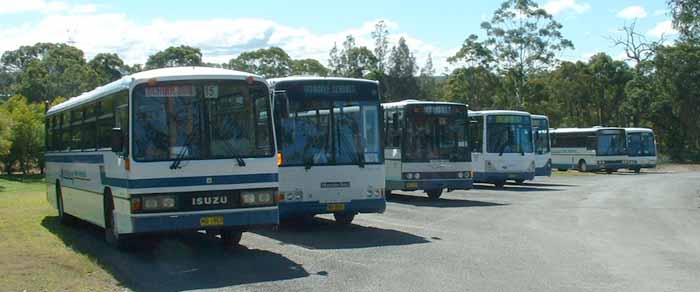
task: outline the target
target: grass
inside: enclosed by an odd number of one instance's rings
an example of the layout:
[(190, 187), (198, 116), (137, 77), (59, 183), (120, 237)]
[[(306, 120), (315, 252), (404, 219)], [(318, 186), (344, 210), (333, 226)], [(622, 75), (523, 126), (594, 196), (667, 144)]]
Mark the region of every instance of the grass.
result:
[(113, 276), (100, 266), (94, 258), (78, 252), (66, 244), (66, 239), (76, 235), (81, 230), (64, 226), (58, 223), (56, 211), (46, 202), (46, 187), (41, 176), (0, 176), (0, 258), (2, 262), (0, 266), (0, 290), (5, 291), (104, 291), (123, 290)]

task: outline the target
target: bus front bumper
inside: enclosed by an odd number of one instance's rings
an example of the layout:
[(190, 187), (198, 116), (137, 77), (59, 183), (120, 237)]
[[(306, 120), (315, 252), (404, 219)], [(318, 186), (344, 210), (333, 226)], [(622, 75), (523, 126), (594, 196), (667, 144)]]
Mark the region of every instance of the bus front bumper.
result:
[(535, 172), (535, 176), (551, 176), (552, 172), (552, 168), (550, 167), (545, 166), (545, 167), (536, 168)]
[(535, 172), (475, 172), (474, 180), (478, 182), (489, 183), (500, 182), (508, 180), (533, 180), (535, 176)]
[(253, 226), (274, 225), (279, 224), (279, 212), (276, 206), (267, 207), (235, 210), (224, 210), (220, 212), (215, 212), (211, 211), (192, 214), (176, 214), (172, 213), (156, 214), (139, 214), (131, 215), (130, 221), (131, 225), (131, 232), (126, 233), (150, 233), (213, 229), (233, 229), (235, 228), (246, 229)]
[(374, 199), (364, 199), (352, 200), (348, 202), (326, 203), (322, 203), (318, 201), (305, 201), (295, 202), (285, 201), (279, 203), (279, 214), (281, 219), (285, 219), (297, 216), (306, 215), (326, 214), (335, 213), (350, 213), (354, 214), (361, 213), (383, 213), (386, 209), (386, 201), (384, 197), (380, 198)]
[(422, 180), (386, 180), (386, 188), (389, 190), (402, 190), (406, 191), (446, 189), (451, 190), (467, 190), (473, 188), (473, 180), (470, 178), (466, 179), (444, 179)]

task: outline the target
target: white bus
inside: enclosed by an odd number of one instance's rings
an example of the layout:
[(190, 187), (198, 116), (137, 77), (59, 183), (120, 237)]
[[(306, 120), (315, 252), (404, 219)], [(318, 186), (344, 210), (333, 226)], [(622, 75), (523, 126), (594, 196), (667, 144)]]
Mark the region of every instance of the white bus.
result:
[(472, 184), (470, 159), (468, 144), (467, 109), (466, 105), (457, 103), (410, 100), (381, 104), (384, 110), (386, 174), (387, 195), (393, 190), (402, 190), (407, 191), (424, 190), (431, 199), (436, 200), (441, 196), (444, 189), (450, 191), (458, 189), (472, 189)]
[(378, 83), (374, 81), (358, 79), (311, 77), (289, 77), (269, 80), (273, 90), (274, 109), (279, 152), (280, 196), (284, 198), (279, 203), (281, 219), (302, 218), (308, 219), (317, 214), (332, 213), (339, 224), (350, 224), (357, 213), (383, 213), (386, 207), (384, 195), (384, 162), (381, 143), (380, 101)]
[(591, 128), (561, 128), (552, 130), (552, 167), (562, 171), (569, 169), (576, 169), (582, 172), (605, 170), (608, 174), (614, 172), (620, 169), (628, 167), (627, 142), (624, 128), (604, 127), (595, 127)]
[(47, 129), (46, 178), (48, 184), (47, 199), (57, 209), (61, 220), (76, 217), (104, 228), (106, 241), (119, 247), (128, 238), (138, 234), (195, 230), (204, 230), (221, 236), (226, 245), (235, 245), (240, 241), (242, 232), (250, 226), (278, 224), (278, 213), (275, 198), (278, 187), (278, 176), (268, 87), (264, 79), (247, 73), (220, 69), (196, 67), (181, 67), (139, 72), (75, 97), (48, 110), (46, 120)]
[(503, 187), (508, 179), (520, 184), (525, 181), (534, 179), (535, 173), (535, 159), (531, 116), (528, 112), (501, 110), (490, 110), (486, 111), (469, 111), (470, 125), (470, 135), (472, 162), (474, 170), (474, 182), (491, 183), (498, 187)]
[(657, 153), (655, 137), (653, 130), (646, 128), (626, 128), (627, 140), (627, 145), (629, 160), (629, 169), (639, 174), (642, 168), (655, 168), (657, 161)]
[(552, 167), (551, 152), (551, 141), (549, 123), (548, 117), (543, 115), (531, 115), (533, 127), (534, 142), (535, 150), (535, 176), (551, 176)]

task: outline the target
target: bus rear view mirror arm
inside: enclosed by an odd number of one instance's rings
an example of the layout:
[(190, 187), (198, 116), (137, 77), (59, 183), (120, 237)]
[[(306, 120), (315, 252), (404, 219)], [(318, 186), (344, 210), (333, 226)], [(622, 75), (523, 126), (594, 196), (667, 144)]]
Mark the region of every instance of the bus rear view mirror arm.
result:
[(123, 152), (123, 134), (121, 128), (113, 128), (111, 132), (111, 146), (112, 152), (119, 153)]

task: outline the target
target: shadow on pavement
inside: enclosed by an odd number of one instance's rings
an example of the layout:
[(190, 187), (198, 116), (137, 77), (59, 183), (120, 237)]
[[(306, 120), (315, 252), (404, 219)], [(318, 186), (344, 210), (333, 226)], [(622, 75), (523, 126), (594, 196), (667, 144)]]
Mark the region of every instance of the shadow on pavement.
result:
[(357, 225), (353, 224), (345, 226), (337, 225), (335, 221), (323, 218), (316, 217), (305, 222), (294, 221), (284, 222), (277, 231), (263, 230), (253, 232), (279, 241), (283, 244), (290, 244), (312, 249), (349, 249), (364, 248), (386, 246), (396, 246), (416, 244), (429, 243), (430, 241), (422, 237), (396, 230), (383, 229), (375, 227)]
[(526, 182), (520, 185), (515, 184), (511, 184), (509, 185), (517, 186), (521, 186), (540, 187), (578, 187), (579, 185), (568, 184), (552, 183), (546, 183), (530, 182)]
[(65, 244), (76, 252), (87, 256), (98, 263), (118, 280), (124, 288), (139, 291), (175, 291), (205, 289), (216, 289), (243, 284), (300, 278), (310, 276), (302, 266), (279, 254), (267, 251), (247, 248), (243, 246), (235, 249), (226, 249), (219, 243), (220, 239), (194, 232), (176, 236), (162, 236), (155, 238), (144, 238), (136, 242), (136, 246), (125, 251), (115, 249), (107, 245), (103, 240), (103, 230), (89, 223), (77, 222), (69, 226), (60, 224), (57, 217), (45, 217), (42, 222), (42, 226), (60, 238)]
[(564, 191), (564, 189), (557, 188), (539, 187), (532, 187), (538, 185), (526, 184), (520, 184), (522, 185), (514, 184), (508, 184), (501, 188), (499, 188), (489, 184), (474, 184), (473, 189), (478, 190), (498, 190), (518, 192), (555, 192)]
[(395, 193), (387, 197), (387, 201), (396, 203), (414, 205), (414, 206), (425, 207), (451, 208), (470, 207), (485, 207), (502, 206), (506, 204), (481, 201), (467, 200), (461, 199), (441, 198), (438, 200), (432, 200), (424, 194), (421, 196), (405, 194)]

